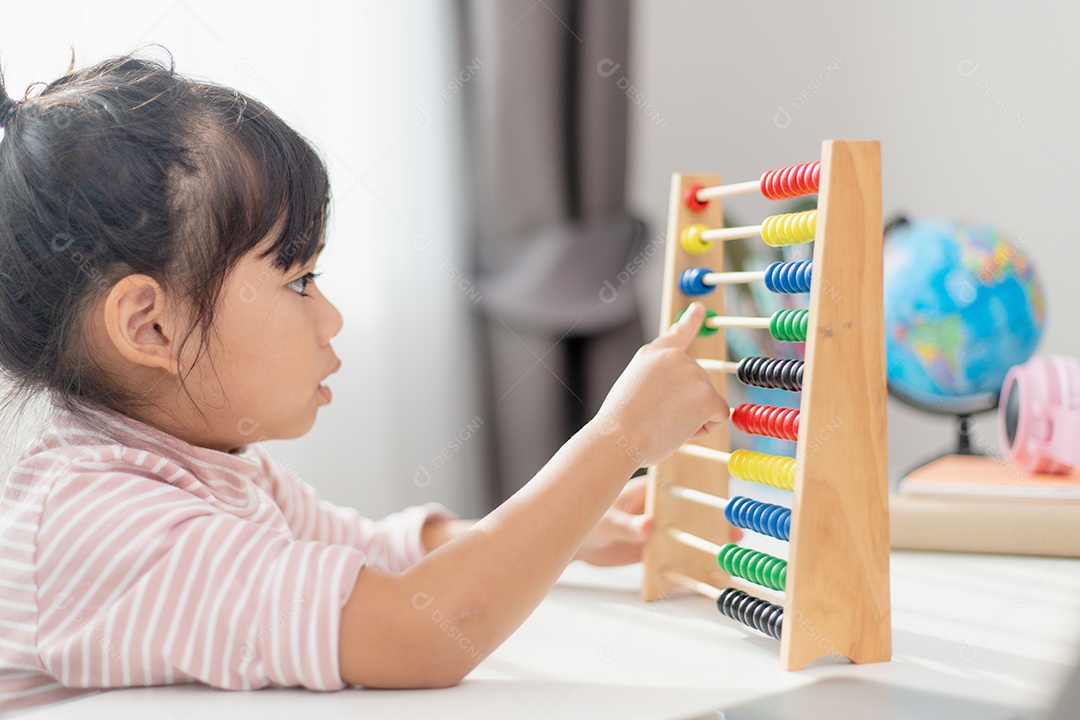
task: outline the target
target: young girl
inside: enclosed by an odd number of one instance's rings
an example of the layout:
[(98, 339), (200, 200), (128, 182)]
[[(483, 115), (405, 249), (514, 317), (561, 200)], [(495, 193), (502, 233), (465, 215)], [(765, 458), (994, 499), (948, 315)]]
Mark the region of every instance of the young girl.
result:
[(376, 522), (329, 503), (272, 460), (252, 436), (290, 439), (306, 433), (331, 394), (322, 382), (342, 365), (329, 344), (343, 323), (337, 310), (313, 283), (313, 264), (322, 248), (329, 193), (326, 168), (308, 144), (264, 105), (231, 89), (185, 78), (159, 62), (128, 55), (65, 75), (19, 103), (0, 91), (0, 364), (16, 398), (48, 397), (51, 423), (17, 461), (0, 496), (0, 712), (34, 706), (97, 688), (199, 682), (231, 690), (290, 685), (329, 691), (353, 684), (375, 687), (441, 687), (457, 683), (522, 623), (575, 557), (600, 565), (637, 562), (648, 527), (641, 483), (626, 481), (639, 466), (654, 464), (690, 438), (725, 422), (729, 410), (702, 369), (685, 352), (705, 314), (696, 304), (668, 332), (636, 353), (598, 412), (521, 491), (480, 521), (462, 521), (438, 504), (413, 507)]

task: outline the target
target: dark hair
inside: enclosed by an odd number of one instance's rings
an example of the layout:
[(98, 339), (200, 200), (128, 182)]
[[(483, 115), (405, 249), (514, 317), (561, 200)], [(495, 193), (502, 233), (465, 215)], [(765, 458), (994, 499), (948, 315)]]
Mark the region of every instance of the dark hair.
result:
[(172, 57), (166, 62), (129, 53), (74, 71), (74, 52), (68, 73), (18, 103), (8, 96), (0, 75), (0, 213), (0, 371), (11, 387), (4, 408), (21, 399), (23, 407), (43, 391), (56, 403), (78, 415), (84, 407), (104, 407), (138, 417), (138, 408), (150, 403), (109, 378), (88, 351), (83, 329), (85, 312), (120, 279), (133, 272), (154, 277), (173, 300), (184, 299), (191, 322), (176, 354), (199, 332), (194, 364), (209, 346), (218, 298), (229, 271), (280, 223), (282, 230), (260, 259), (275, 253), (274, 266), (285, 272), (309, 262), (323, 236), (330, 200), (327, 168), (312, 146), (263, 104), (230, 88), (176, 74)]

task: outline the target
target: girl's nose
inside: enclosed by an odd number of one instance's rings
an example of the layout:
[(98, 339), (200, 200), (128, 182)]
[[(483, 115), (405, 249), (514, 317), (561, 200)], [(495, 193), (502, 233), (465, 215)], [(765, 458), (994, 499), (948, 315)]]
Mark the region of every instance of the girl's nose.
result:
[(322, 295), (325, 304), (320, 321), (320, 338), (327, 342), (338, 334), (342, 328), (343, 324), (343, 317), (340, 312), (330, 300)]

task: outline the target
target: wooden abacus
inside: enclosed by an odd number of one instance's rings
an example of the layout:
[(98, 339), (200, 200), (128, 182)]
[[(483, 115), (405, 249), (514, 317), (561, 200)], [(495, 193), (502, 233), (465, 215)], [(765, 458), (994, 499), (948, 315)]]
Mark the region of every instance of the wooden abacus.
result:
[[(718, 391), (726, 396), (728, 373), (747, 384), (801, 392), (799, 410), (747, 404), (734, 409), (731, 422), (742, 431), (796, 440), (795, 459), (729, 448), (727, 427), (689, 443), (650, 470), (647, 510), (655, 516), (655, 529), (645, 548), (642, 599), (657, 600), (681, 586), (715, 599), (722, 614), (780, 640), (782, 668), (796, 671), (822, 655), (839, 654), (856, 663), (887, 661), (891, 656), (885, 358), (883, 317), (880, 149), (877, 141), (824, 141), (820, 161), (767, 172), (757, 181), (722, 186), (718, 175), (673, 175), (661, 314), (661, 332), (695, 299), (707, 307), (706, 323), (687, 351), (709, 372)], [(771, 292), (809, 292), (809, 310), (781, 310), (769, 318), (725, 317), (723, 292), (710, 292), (719, 285), (763, 281)], [(724, 272), (723, 240), (759, 236), (769, 245), (780, 246), (815, 240), (812, 262), (773, 263), (765, 272)], [(774, 200), (818, 193), (817, 210), (768, 217), (757, 227), (723, 228), (720, 198), (757, 191)], [(723, 327), (767, 328), (777, 340), (806, 343), (804, 360), (755, 357), (728, 363)], [(728, 473), (736, 477), (792, 490), (791, 508), (743, 497), (728, 499)], [(728, 542), (730, 524), (788, 541), (788, 561)]]

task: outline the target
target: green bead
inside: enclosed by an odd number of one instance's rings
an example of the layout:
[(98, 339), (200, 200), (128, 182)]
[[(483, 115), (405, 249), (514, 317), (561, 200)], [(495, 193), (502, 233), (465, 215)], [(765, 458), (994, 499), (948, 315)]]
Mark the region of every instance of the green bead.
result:
[(764, 577), (765, 566), (768, 560), (767, 556), (759, 555), (755, 554), (747, 559), (747, 572), (750, 579), (759, 584), (763, 584), (761, 581)]
[(728, 559), (729, 566), (733, 574), (737, 574), (741, 575), (743, 571), (743, 565), (745, 558), (745, 548), (737, 547), (729, 554)]
[(802, 309), (796, 310), (787, 309), (778, 311), (770, 317), (769, 332), (775, 339), (788, 342), (805, 342), (808, 326), (808, 310)]
[(720, 568), (726, 573), (731, 574), (731, 563), (730, 556), (733, 550), (739, 547), (731, 542), (723, 546), (720, 552), (717, 556), (717, 561)]
[[(703, 337), (715, 335), (718, 331), (718, 328), (712, 328), (707, 325), (706, 321), (711, 317), (716, 317), (720, 314), (710, 309), (706, 309), (706, 316), (698, 332), (698, 337)], [(685, 309), (680, 311), (676, 317), (677, 322), (687, 310)]]
[(787, 561), (777, 557), (732, 543), (728, 543), (722, 547), (717, 556), (718, 565), (726, 573), (774, 590), (783, 591), (786, 585)]

